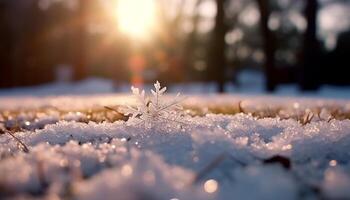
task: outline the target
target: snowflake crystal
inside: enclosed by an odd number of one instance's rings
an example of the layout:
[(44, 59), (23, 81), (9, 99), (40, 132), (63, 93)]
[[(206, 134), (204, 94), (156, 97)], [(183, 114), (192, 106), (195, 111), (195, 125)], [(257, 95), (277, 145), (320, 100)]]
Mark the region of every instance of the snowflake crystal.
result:
[(127, 123), (129, 125), (133, 125), (144, 124), (146, 128), (151, 128), (154, 123), (161, 122), (168, 122), (181, 123), (180, 118), (182, 114), (182, 108), (179, 103), (184, 100), (181, 98), (179, 93), (170, 101), (164, 101), (162, 98), (167, 88), (165, 87), (162, 88), (158, 80), (154, 85), (155, 90), (151, 90), (152, 95), (148, 96), (145, 95), (145, 91), (143, 90), (140, 92), (139, 88), (131, 87), (132, 93), (137, 99), (138, 103), (136, 107), (130, 106), (126, 106), (124, 110), (125, 115), (129, 116)]

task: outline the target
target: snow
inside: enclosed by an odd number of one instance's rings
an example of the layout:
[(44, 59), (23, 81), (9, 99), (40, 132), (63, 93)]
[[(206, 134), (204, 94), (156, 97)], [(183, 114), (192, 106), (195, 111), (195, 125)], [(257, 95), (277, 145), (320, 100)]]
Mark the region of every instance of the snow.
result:
[[(231, 193), (236, 195), (242, 199), (262, 199), (266, 200), (271, 199), (284, 199), (289, 200), (298, 199), (297, 192), (298, 191), (297, 184), (293, 177), (284, 170), (279, 166), (262, 167), (252, 166), (242, 170), (235, 170), (234, 175), (236, 179), (235, 183), (233, 185)], [(267, 177), (268, 179), (274, 181), (267, 181)], [(229, 197), (229, 195), (226, 196)]]
[[(119, 83), (117, 86), (112, 80), (93, 77), (91, 77), (84, 80), (76, 82), (56, 82), (38, 86), (7, 89), (0, 89), (0, 97), (17, 96), (36, 97), (59, 96), (73, 96), (77, 95), (82, 96), (92, 96), (109, 95), (116, 92), (125, 94), (129, 94), (131, 84)], [(241, 70), (237, 76), (237, 80), (235, 86), (229, 82), (225, 84), (225, 92), (232, 94), (246, 96), (266, 96), (265, 89), (265, 81), (266, 81), (262, 72), (251, 70)], [(350, 99), (350, 86), (339, 86), (325, 85), (321, 86), (319, 90), (314, 92), (301, 92), (297, 86), (292, 84), (286, 84), (284, 85), (278, 85), (272, 96), (293, 97), (325, 98), (332, 99)], [(215, 83), (192, 82), (190, 83), (178, 83), (167, 86), (169, 91), (173, 93), (180, 92), (183, 94), (216, 94), (216, 87)], [(151, 84), (145, 84), (144, 87), (147, 91), (154, 86)]]
[[(6, 133), (0, 135), (0, 197), (19, 199), (55, 199), (59, 198), (76, 199), (119, 199), (123, 200), (146, 199), (291, 199), (350, 199), (350, 119), (345, 114), (350, 112), (350, 104), (348, 100), (314, 98), (239, 95), (186, 95), (186, 99), (180, 103), (186, 109), (179, 123), (170, 123), (166, 120), (153, 119), (151, 126), (146, 128), (141, 124), (128, 122), (121, 120), (89, 120), (89, 110), (103, 110), (105, 106), (127, 105), (134, 106), (138, 104), (130, 94), (76, 95), (48, 96), (19, 96), (19, 94), (0, 97), (0, 121), (7, 121), (4, 125), (0, 123), (0, 128), (14, 129), (13, 134), (29, 148), (29, 153), (23, 152), (13, 137)], [(305, 112), (320, 113), (304, 124), (296, 120)], [(255, 114), (263, 111), (269, 113), (278, 112), (279, 116), (261, 117)], [(163, 102), (171, 102), (175, 95), (164, 95)], [(341, 117), (333, 119), (334, 108)], [(239, 104), (243, 112), (236, 112)], [(15, 129), (18, 122), (23, 129)], [(16, 118), (10, 118), (13, 113)]]
[[(233, 196), (245, 199), (298, 199), (300, 183), (320, 183), (326, 196), (337, 198), (348, 198), (350, 194), (347, 189), (350, 182), (349, 167), (350, 153), (350, 121), (315, 122), (302, 126), (294, 120), (262, 119), (258, 120), (246, 114), (231, 115), (208, 115), (204, 117), (190, 118), (191, 124), (184, 129), (173, 127), (165, 131), (163, 122), (150, 129), (142, 129), (138, 127), (126, 126), (126, 122), (104, 123), (86, 123), (62, 121), (48, 126), (41, 130), (18, 132), (17, 136), (30, 147), (30, 153), (25, 154), (17, 150), (16, 142), (10, 136), (2, 135), (0, 139), (2, 160), (0, 164), (0, 182), (16, 193), (39, 193), (42, 187), (39, 178), (37, 166), (41, 163), (43, 176), (50, 188), (48, 190), (58, 196), (65, 189), (52, 187), (67, 187), (68, 183), (72, 184), (74, 196), (83, 199), (97, 199), (103, 195), (112, 198), (118, 195), (122, 199), (135, 199), (149, 195), (153, 199), (168, 199), (172, 198), (185, 199), (226, 199)], [(196, 184), (192, 184), (193, 177), (221, 153), (226, 153), (236, 160), (227, 160), (205, 176)], [(293, 168), (289, 171), (278, 165), (262, 165), (260, 160), (274, 155), (283, 155), (291, 159)], [(202, 187), (204, 181), (210, 179), (218, 180), (219, 190), (212, 194), (207, 194)], [(332, 159), (337, 161), (336, 167), (343, 170), (336, 170), (328, 164)], [(248, 167), (242, 167), (239, 163), (245, 163)], [(132, 138), (128, 142), (126, 138)]]
[(335, 167), (326, 170), (325, 175), (324, 181), (322, 185), (325, 194), (328, 198), (337, 199), (349, 199), (350, 197), (349, 189), (350, 187), (350, 179), (348, 171), (344, 169), (341, 167)]

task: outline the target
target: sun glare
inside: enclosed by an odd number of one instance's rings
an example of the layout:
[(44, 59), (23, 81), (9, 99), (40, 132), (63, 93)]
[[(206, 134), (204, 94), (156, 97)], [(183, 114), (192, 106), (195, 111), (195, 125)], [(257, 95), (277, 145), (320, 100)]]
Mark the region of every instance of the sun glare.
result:
[(135, 38), (144, 38), (149, 35), (154, 25), (155, 21), (155, 4), (154, 0), (119, 0), (117, 7), (117, 17), (119, 29), (120, 31), (129, 36)]

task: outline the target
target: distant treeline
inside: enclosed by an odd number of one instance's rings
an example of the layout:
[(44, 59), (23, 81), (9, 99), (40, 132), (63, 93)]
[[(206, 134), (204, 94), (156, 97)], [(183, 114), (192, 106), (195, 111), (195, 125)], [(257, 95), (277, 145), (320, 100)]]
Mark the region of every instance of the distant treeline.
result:
[(332, 84), (345, 85), (350, 84), (349, 72), (350, 32), (346, 31), (338, 35), (335, 47), (331, 50), (326, 50), (324, 39), (318, 37), (318, 14), (321, 8), (336, 4), (344, 5), (350, 8), (349, 2), (345, 0), (335, 0), (322, 3), (315, 0), (296, 1), (290, 0), (166, 0), (155, 0), (157, 7), (157, 29), (148, 41), (139, 41), (118, 31), (118, 25), (115, 13), (118, 0), (0, 0), (0, 87), (12, 87), (34, 85), (60, 80), (72, 81), (83, 79), (89, 76), (98, 76), (115, 79), (116, 84), (131, 81), (137, 83), (152, 82), (156, 79), (170, 83), (194, 81), (209, 81), (217, 83), (219, 92), (224, 92), (224, 84), (228, 82), (235, 84), (240, 70), (248, 68), (264, 71), (266, 78), (266, 90), (273, 91), (278, 84), (298, 83), (301, 89), (308, 90), (316, 89), (323, 84)]

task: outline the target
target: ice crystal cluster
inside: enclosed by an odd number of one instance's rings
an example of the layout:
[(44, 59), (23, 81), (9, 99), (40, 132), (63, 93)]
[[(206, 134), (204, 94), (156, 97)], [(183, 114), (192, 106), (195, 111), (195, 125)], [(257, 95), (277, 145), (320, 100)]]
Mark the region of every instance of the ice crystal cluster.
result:
[(126, 106), (123, 110), (124, 113), (129, 116), (128, 123), (130, 125), (135, 125), (143, 124), (147, 128), (151, 128), (154, 123), (164, 122), (171, 123), (183, 123), (181, 120), (182, 108), (179, 103), (184, 100), (181, 98), (179, 93), (171, 100), (168, 99), (167, 101), (163, 100), (163, 96), (166, 91), (167, 87), (161, 87), (161, 86), (158, 80), (154, 85), (155, 90), (151, 89), (151, 95), (147, 97), (144, 90), (140, 91), (140, 89), (132, 86), (131, 89), (133, 94), (136, 98), (138, 103), (135, 107), (131, 106)]

